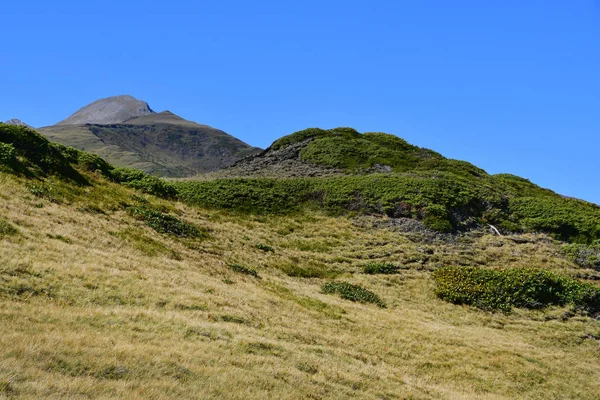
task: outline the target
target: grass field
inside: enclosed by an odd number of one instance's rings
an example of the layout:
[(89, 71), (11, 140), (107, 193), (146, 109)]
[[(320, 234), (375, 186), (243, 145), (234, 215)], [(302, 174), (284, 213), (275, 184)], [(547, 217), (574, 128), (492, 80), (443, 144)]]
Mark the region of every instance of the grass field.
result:
[[(436, 296), (432, 272), (441, 266), (538, 267), (592, 282), (600, 276), (597, 270), (579, 268), (564, 256), (560, 244), (547, 236), (530, 234), (499, 237), (481, 231), (457, 236), (422, 233), (405, 233), (393, 228), (386, 217), (332, 217), (314, 211), (275, 216), (237, 213), (189, 206), (144, 195), (96, 177), (93, 185), (78, 187), (51, 179), (39, 183), (0, 172), (0, 398), (47, 399), (163, 399), (174, 398), (231, 399), (265, 398), (280, 399), (598, 399), (600, 388), (600, 321), (563, 307), (495, 313), (444, 302)], [(195, 227), (203, 234), (196, 237), (182, 237), (157, 231), (150, 222), (127, 211), (128, 207), (148, 207)], [(332, 281), (348, 282), (374, 292), (385, 304), (385, 308), (346, 300), (337, 295), (323, 293), (322, 284)], [(375, 262), (397, 264), (397, 274), (365, 274), (362, 267)]]

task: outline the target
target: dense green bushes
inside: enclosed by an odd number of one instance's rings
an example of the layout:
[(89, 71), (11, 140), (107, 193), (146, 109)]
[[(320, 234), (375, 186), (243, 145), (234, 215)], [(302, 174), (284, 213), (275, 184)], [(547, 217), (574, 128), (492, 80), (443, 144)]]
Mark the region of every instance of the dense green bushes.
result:
[(346, 282), (329, 282), (322, 285), (321, 290), (322, 288), (323, 293), (330, 294), (336, 294), (345, 299), (355, 302), (375, 304), (383, 309), (387, 305), (374, 293), (360, 286), (351, 284)]
[(142, 171), (128, 168), (115, 168), (110, 172), (109, 177), (114, 181), (124, 185), (158, 197), (170, 199), (176, 197), (177, 191), (174, 186), (160, 178), (146, 174)]
[(160, 233), (171, 234), (179, 237), (192, 238), (198, 238), (207, 237), (206, 232), (191, 224), (185, 222), (175, 217), (157, 210), (141, 207), (129, 207), (125, 210), (135, 218), (143, 221), (153, 229)]
[(363, 272), (366, 274), (396, 274), (399, 270), (398, 266), (391, 263), (383, 262), (371, 262), (366, 264), (363, 268)]
[(0, 143), (0, 164), (4, 164), (11, 165), (16, 161), (16, 151), (13, 145), (12, 144), (4, 143)]
[(534, 197), (512, 197), (509, 204), (511, 213), (508, 220), (518, 223), (524, 230), (533, 231), (543, 231), (551, 234), (556, 238), (561, 240), (582, 243), (590, 243), (600, 238), (600, 207), (596, 205), (579, 200), (554, 196), (543, 195)]
[[(181, 200), (190, 204), (248, 212), (265, 213), (283, 213), (297, 211), (306, 206), (316, 207), (333, 212), (350, 211), (422, 220), (427, 228), (443, 232), (466, 229), (481, 224), (493, 224), (506, 231), (529, 231), (550, 233), (558, 239), (583, 243), (589, 243), (600, 238), (600, 207), (574, 199), (564, 198), (544, 189), (528, 187), (527, 181), (516, 180), (514, 192), (509, 186), (515, 179), (505, 178), (499, 181), (489, 178), (466, 177), (439, 171), (404, 174), (379, 174), (308, 178), (275, 179), (271, 178), (235, 179), (223, 179), (208, 181), (191, 181), (174, 183)], [(516, 192), (526, 193), (537, 196), (520, 197)]]
[(580, 281), (545, 270), (537, 269), (516, 269), (494, 270), (471, 267), (446, 267), (434, 271), (433, 278), (437, 284), (436, 293), (440, 298), (453, 303), (472, 305), (487, 310), (495, 310), (510, 311), (512, 307), (537, 309), (552, 305), (565, 305), (569, 304), (593, 313), (600, 313), (600, 288)]
[(394, 217), (426, 218), (431, 226), (446, 231), (471, 223), (487, 209), (495, 206), (500, 208), (504, 201), (500, 194), (483, 185), (470, 184), (468, 180), (455, 177), (445, 173), (425, 174), (397, 175), (381, 174), (316, 178), (270, 179), (266, 178), (250, 179), (225, 179), (210, 181), (184, 182), (174, 183), (179, 192), (180, 199), (191, 204), (204, 206), (262, 213), (267, 212), (290, 212), (312, 203), (331, 211), (349, 210), (367, 213), (384, 214)]

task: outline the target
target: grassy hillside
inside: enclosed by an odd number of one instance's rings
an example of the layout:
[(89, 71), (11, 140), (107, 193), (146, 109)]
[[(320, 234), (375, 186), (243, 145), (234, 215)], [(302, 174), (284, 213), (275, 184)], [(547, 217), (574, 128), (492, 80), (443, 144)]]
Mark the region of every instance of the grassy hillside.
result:
[[(596, 398), (600, 388), (600, 326), (597, 317), (600, 272), (594, 263), (595, 246), (565, 245), (539, 233), (500, 237), (477, 230), (458, 235), (447, 235), (405, 226), (412, 220), (392, 219), (384, 215), (329, 215), (320, 210), (267, 214), (191, 206), (171, 200), (173, 186), (135, 171), (116, 169), (94, 156), (52, 144), (27, 128), (0, 126), (0, 363), (0, 398), (145, 398), (262, 398), (499, 399)], [(552, 283), (556, 296), (548, 297), (543, 290), (531, 290), (540, 282)], [(520, 294), (508, 299), (493, 290), (497, 286)], [(520, 196), (529, 196), (534, 188), (520, 181)], [(456, 281), (455, 276), (466, 271), (468, 279)]]

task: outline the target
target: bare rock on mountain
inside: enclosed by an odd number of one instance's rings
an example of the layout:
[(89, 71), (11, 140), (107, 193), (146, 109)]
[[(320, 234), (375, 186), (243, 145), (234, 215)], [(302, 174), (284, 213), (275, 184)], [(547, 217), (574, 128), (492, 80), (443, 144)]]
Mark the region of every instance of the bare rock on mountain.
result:
[(66, 119), (56, 125), (105, 124), (111, 124), (120, 123), (136, 117), (141, 117), (155, 113), (146, 102), (139, 100), (127, 95), (123, 95), (105, 98), (98, 100), (82, 108)]
[(11, 125), (24, 126), (29, 128), (33, 128), (33, 127), (25, 123), (19, 119), (10, 119), (4, 123)]

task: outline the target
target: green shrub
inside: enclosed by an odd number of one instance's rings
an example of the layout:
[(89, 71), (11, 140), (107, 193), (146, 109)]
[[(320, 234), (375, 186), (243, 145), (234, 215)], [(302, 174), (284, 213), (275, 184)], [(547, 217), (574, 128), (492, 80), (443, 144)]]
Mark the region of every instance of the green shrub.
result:
[(163, 212), (143, 207), (129, 207), (125, 210), (135, 218), (144, 221), (149, 226), (160, 233), (169, 234), (185, 238), (200, 238), (207, 237), (207, 233), (201, 230), (195, 226)]
[(563, 246), (563, 251), (568, 258), (580, 267), (600, 270), (600, 241), (597, 241), (591, 245), (579, 244), (568, 244)]
[(177, 195), (177, 191), (173, 185), (157, 177), (149, 175), (142, 171), (128, 168), (115, 168), (110, 175), (112, 180), (116, 182), (124, 185), (158, 197), (169, 199), (175, 198)]
[(14, 235), (18, 233), (18, 229), (8, 222), (2, 219), (0, 219), (0, 237), (5, 236), (9, 236)]
[(433, 278), (437, 284), (436, 293), (440, 298), (455, 304), (473, 305), (481, 309), (492, 310), (510, 311), (512, 307), (537, 309), (552, 305), (557, 305), (561, 306), (570, 304), (593, 313), (600, 313), (600, 288), (580, 281), (545, 270), (528, 268), (518, 269), (493, 270), (474, 267), (445, 267), (434, 271)]
[(322, 288), (323, 293), (330, 294), (336, 294), (345, 299), (355, 302), (376, 304), (378, 306), (382, 308), (386, 307), (385, 303), (374, 293), (360, 286), (351, 284), (346, 282), (329, 282), (322, 285), (321, 290)]
[(110, 164), (100, 157), (96, 155), (86, 152), (80, 151), (78, 152), (77, 163), (78, 165), (85, 170), (91, 172), (100, 171), (104, 176), (109, 177), (113, 168)]
[(239, 264), (231, 264), (230, 267), (233, 271), (244, 274), (259, 278), (259, 275), (257, 271), (251, 268), (246, 267)]
[(16, 158), (16, 151), (13, 145), (12, 144), (2, 143), (0, 141), (0, 164), (12, 165), (15, 162)]
[(557, 239), (578, 243), (589, 244), (595, 240), (600, 239), (600, 206), (579, 200), (553, 195), (538, 195), (525, 197), (511, 198), (509, 203), (510, 211), (510, 220), (518, 222), (523, 229), (529, 231), (540, 231), (549, 233)]
[(394, 274), (398, 273), (399, 267), (393, 264), (385, 262), (372, 262), (367, 264), (363, 268), (363, 272), (366, 274)]
[(274, 252), (274, 250), (272, 247), (265, 244), (260, 243), (255, 246), (256, 248), (265, 252)]
[(423, 219), (423, 224), (428, 228), (436, 231), (443, 232), (453, 232), (453, 227), (450, 221), (450, 216), (446, 208), (440, 205), (436, 204), (432, 204), (425, 209), (425, 216)]

